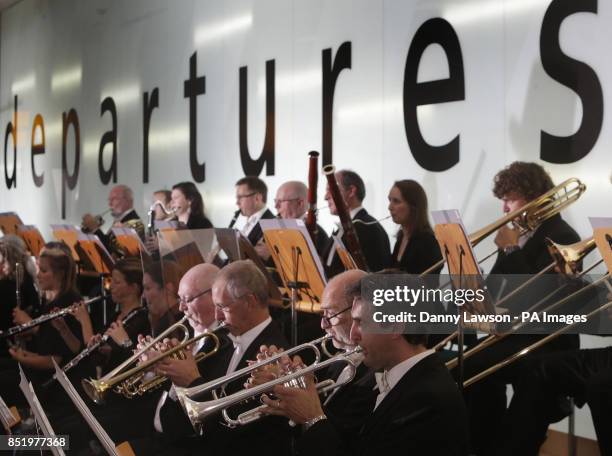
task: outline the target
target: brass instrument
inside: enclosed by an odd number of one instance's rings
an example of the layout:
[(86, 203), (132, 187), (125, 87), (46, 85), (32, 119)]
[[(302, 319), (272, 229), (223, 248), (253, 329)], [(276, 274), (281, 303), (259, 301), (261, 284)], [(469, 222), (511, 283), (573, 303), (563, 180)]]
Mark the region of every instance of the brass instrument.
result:
[[(102, 345), (107, 342), (110, 337), (108, 334), (103, 334), (99, 341), (87, 347), (78, 354), (62, 367), (61, 372), (66, 373), (76, 366), (84, 359), (94, 352)], [(133, 318), (140, 313), (146, 310), (146, 308), (141, 306), (131, 311), (121, 320), (121, 324), (125, 325)], [(58, 377), (57, 373), (54, 373), (52, 377), (44, 383), (42, 384), (42, 388), (46, 388), (52, 384)]]
[[(95, 219), (98, 226), (98, 227), (102, 227), (103, 224), (104, 226), (105, 221), (103, 217), (105, 215), (111, 211), (113, 209), (109, 208), (99, 214), (94, 216)], [(83, 223), (81, 225), (81, 231), (85, 233), (89, 233), (89, 230), (85, 227)]]
[[(202, 432), (202, 422), (209, 416), (220, 412), (229, 427), (234, 427), (247, 424), (260, 419), (263, 415), (261, 411), (264, 406), (259, 406), (242, 413), (235, 418), (230, 417), (227, 409), (232, 406), (257, 397), (265, 393), (270, 393), (276, 385), (304, 388), (306, 384), (304, 376), (340, 363), (351, 367), (351, 374), (348, 379), (339, 383), (332, 380), (326, 380), (316, 385), (319, 394), (335, 389), (351, 381), (357, 370), (355, 358), (361, 351), (360, 347), (338, 354), (324, 361), (320, 362), (318, 357), (311, 365), (298, 369), (294, 369), (287, 374), (266, 383), (242, 390), (224, 397), (219, 393), (226, 385), (264, 366), (278, 361), (281, 357), (290, 355), (303, 349), (315, 347), (315, 353), (319, 352), (316, 345), (332, 337), (328, 335), (314, 341), (277, 354), (226, 376), (192, 388), (176, 388), (176, 394), (195, 430)], [(213, 400), (202, 402), (197, 401), (192, 398), (204, 393), (212, 393)]]
[[(26, 331), (46, 322), (68, 315), (82, 303), (78, 302), (55, 312), (52, 312), (45, 314), (33, 319), (26, 323), (12, 327), (4, 331), (0, 331), (0, 338), (9, 337), (20, 333)], [(90, 305), (109, 298), (103, 296), (100, 296), (84, 301), (83, 304)]]
[[(578, 199), (587, 188), (578, 178), (570, 178), (518, 209), (509, 213), (492, 223), (473, 233), (467, 236), (473, 248), (484, 239), (496, 231), (503, 226), (511, 222), (518, 226), (520, 230), (520, 235), (536, 230), (542, 222), (561, 212), (561, 211)], [(439, 268), (445, 263), (444, 258), (426, 270), (421, 275), (425, 275)], [(483, 262), (497, 252), (495, 251), (478, 262)]]
[[(510, 364), (523, 357), (561, 335), (582, 322), (577, 322), (570, 325), (567, 325), (560, 329), (552, 333), (514, 354), (497, 363), (485, 370), (475, 375), (464, 382), (462, 386), (467, 387), (494, 373), (500, 369)], [(586, 316), (587, 321), (596, 314), (612, 307), (612, 301), (608, 301), (608, 302), (588, 313)], [(597, 281), (584, 288), (589, 288), (600, 282)], [(609, 279), (609, 273), (602, 279)]]
[[(592, 237), (589, 239), (565, 246), (560, 244), (553, 243), (549, 248), (554, 259), (552, 263), (526, 282), (504, 297), (498, 304), (499, 305), (514, 295), (554, 266), (558, 266), (560, 271), (574, 271), (578, 269), (578, 265), (582, 262), (583, 258), (587, 255), (596, 247)], [(463, 355), (464, 360), (470, 357), (519, 330), (523, 325), (521, 324), (516, 326), (509, 331), (500, 335), (490, 335), (477, 345), (466, 351)], [(548, 306), (541, 312), (548, 312), (568, 301), (583, 290), (578, 290), (570, 295)], [(533, 311), (565, 287), (565, 286), (555, 290), (550, 294), (546, 296), (526, 310), (529, 312)], [(585, 275), (601, 263), (601, 260), (584, 271), (577, 275), (572, 275), (573, 278), (579, 279)], [(454, 358), (445, 364), (450, 370), (458, 365), (458, 359)], [(434, 349), (440, 348), (445, 344), (443, 340)]]
[(341, 194), (335, 175), (335, 167), (332, 165), (327, 165), (323, 167), (323, 172), (328, 181), (328, 186), (331, 197), (333, 200), (344, 231), (344, 236), (346, 240), (346, 246), (350, 253), (357, 267), (365, 271), (369, 270), (358, 238), (354, 228), (350, 213)]
[[(82, 379), (82, 386), (89, 397), (97, 404), (102, 404), (108, 391), (113, 390), (127, 398), (132, 398), (138, 395), (142, 395), (159, 387), (167, 380), (166, 376), (158, 375), (148, 376), (149, 367), (170, 356), (174, 356), (184, 360), (183, 351), (196, 342), (205, 337), (211, 337), (216, 346), (208, 352), (198, 354), (195, 359), (198, 362), (215, 354), (220, 346), (219, 337), (213, 332), (207, 331), (189, 340), (189, 331), (185, 323), (189, 317), (185, 316), (183, 318), (165, 330), (147, 345), (135, 353), (128, 359), (99, 379)], [(183, 339), (178, 345), (143, 363), (137, 364), (140, 357), (170, 334), (178, 330), (183, 330)], [(222, 324), (217, 330), (223, 328)], [(137, 365), (130, 368), (131, 364)]]
[(168, 220), (174, 217), (176, 212), (173, 208), (167, 209), (161, 201), (157, 200), (150, 206), (148, 213), (147, 235), (154, 236), (155, 232), (155, 208), (158, 207), (162, 210), (167, 217), (165, 218)]

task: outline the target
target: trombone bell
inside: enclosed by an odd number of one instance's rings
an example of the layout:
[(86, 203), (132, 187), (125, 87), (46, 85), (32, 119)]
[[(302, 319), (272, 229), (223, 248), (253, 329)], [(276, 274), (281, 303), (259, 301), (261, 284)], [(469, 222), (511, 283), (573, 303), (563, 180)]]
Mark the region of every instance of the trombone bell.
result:
[(578, 273), (583, 259), (588, 254), (596, 247), (595, 241), (593, 235), (590, 238), (570, 245), (564, 245), (556, 243), (547, 238), (548, 249), (551, 256), (554, 260), (559, 271), (561, 273), (567, 276), (572, 276)]

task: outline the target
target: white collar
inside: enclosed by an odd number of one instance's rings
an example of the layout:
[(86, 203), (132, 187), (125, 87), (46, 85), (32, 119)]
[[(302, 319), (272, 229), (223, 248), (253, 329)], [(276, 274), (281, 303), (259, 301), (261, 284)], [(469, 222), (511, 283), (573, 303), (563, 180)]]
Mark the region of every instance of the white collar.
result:
[(376, 378), (381, 394), (383, 386), (386, 382), (387, 391), (392, 390), (398, 382), (402, 379), (405, 374), (419, 362), (428, 356), (434, 353), (434, 350), (428, 350), (408, 358), (405, 360), (397, 364), (389, 370), (382, 373), (377, 373)]
[(271, 322), (272, 320), (269, 315), (265, 320), (260, 323), (242, 334), (237, 336), (235, 336), (228, 332), (228, 337), (234, 343), (234, 347), (240, 346), (243, 354), (246, 350), (261, 333)]
[(253, 224), (253, 225), (260, 220), (263, 215), (267, 210), (267, 206), (264, 206), (264, 207), (255, 213), (248, 217), (247, 218), (247, 224)]
[(359, 205), (361, 206), (359, 206), (355, 208), (350, 210), (350, 218), (353, 219), (354, 219), (357, 213), (363, 209), (363, 206)]

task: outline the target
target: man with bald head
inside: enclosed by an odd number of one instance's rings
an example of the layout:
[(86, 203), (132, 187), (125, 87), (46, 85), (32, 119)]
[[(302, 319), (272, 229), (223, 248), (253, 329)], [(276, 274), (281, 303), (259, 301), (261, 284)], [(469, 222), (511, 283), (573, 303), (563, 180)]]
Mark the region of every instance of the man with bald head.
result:
[[(305, 218), (308, 206), (307, 201), (307, 187), (303, 182), (297, 181), (287, 181), (278, 188), (274, 201), (278, 216), (282, 219), (299, 219), (303, 220)], [(321, 254), (328, 243), (329, 239), (323, 228), (317, 224), (317, 234), (313, 242), (318, 253)], [(269, 250), (262, 239), (255, 247), (258, 254), (264, 261), (268, 261), (270, 257)]]
[[(333, 422), (342, 434), (346, 436), (356, 435), (375, 404), (376, 397), (374, 372), (363, 365), (361, 353), (350, 356), (358, 368), (352, 380), (331, 393), (321, 402), (318, 394), (311, 389), (299, 389), (280, 386), (275, 388), (275, 393), (281, 400), (262, 399), (269, 407), (267, 413), (286, 416), (296, 423), (303, 425), (304, 432), (297, 445), (300, 454), (307, 454), (310, 441), (308, 430), (323, 416)], [(324, 290), (321, 306), (322, 311), (321, 326), (332, 339), (334, 347), (342, 352), (355, 348), (355, 344), (351, 339), (350, 334), (352, 322), (351, 310), (355, 292), (360, 281), (367, 273), (360, 270), (350, 270), (339, 274), (330, 280)], [(338, 383), (343, 383), (350, 379), (350, 370), (348, 366), (339, 365), (330, 367), (325, 377), (332, 379)]]
[[(159, 371), (169, 376), (176, 385), (192, 387), (227, 375), (248, 365), (248, 360), (254, 360), (261, 345), (274, 345), (278, 347), (289, 347), (278, 326), (271, 319), (268, 308), (268, 287), (266, 278), (251, 260), (231, 262), (213, 277), (206, 274), (215, 266), (207, 265), (196, 266), (196, 271), (190, 270), (180, 283), (179, 292), (181, 307), (196, 332), (208, 328), (212, 310), (213, 320), (224, 324), (230, 342), (222, 344), (217, 353), (196, 366), (192, 362), (190, 368), (185, 367), (189, 362), (189, 357), (184, 361), (169, 360), (160, 364)], [(288, 454), (290, 441), (287, 421), (279, 418), (268, 418), (231, 430), (221, 424), (222, 417), (217, 414), (204, 422), (204, 438), (198, 439), (178, 402), (166, 400), (160, 412), (163, 435), (168, 445), (167, 454), (199, 454), (205, 449), (207, 455), (228, 454), (264, 453), (269, 455)], [(245, 378), (227, 385), (225, 391), (228, 395), (242, 389)], [(213, 399), (204, 395), (197, 400), (203, 401)], [(271, 444), (270, 435), (275, 435)], [(167, 441), (167, 437), (172, 437), (172, 442)], [(253, 407), (250, 402), (246, 407)]]
[(108, 206), (111, 212), (113, 219), (113, 223), (107, 232), (103, 233), (101, 229), (102, 226), (96, 218), (96, 217), (89, 213), (85, 214), (82, 218), (82, 225), (83, 231), (96, 234), (112, 255), (123, 256), (117, 249), (112, 228), (125, 226), (127, 224), (134, 228), (142, 239), (144, 239), (144, 226), (140, 218), (133, 207), (133, 193), (130, 187), (120, 184), (113, 187), (110, 191), (108, 197)]

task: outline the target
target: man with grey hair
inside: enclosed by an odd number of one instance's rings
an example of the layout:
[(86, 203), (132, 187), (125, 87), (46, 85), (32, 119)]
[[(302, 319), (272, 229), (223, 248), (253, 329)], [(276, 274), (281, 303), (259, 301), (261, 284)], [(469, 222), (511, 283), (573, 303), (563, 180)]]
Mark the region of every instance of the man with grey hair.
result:
[[(302, 182), (298, 181), (287, 181), (278, 188), (274, 201), (278, 216), (282, 219), (304, 219), (308, 208), (307, 197), (308, 190), (306, 185)], [(327, 245), (329, 239), (324, 229), (317, 224), (317, 235), (313, 242), (318, 253), (321, 254)], [(254, 247), (258, 254), (264, 261), (268, 261), (270, 257), (270, 253), (263, 239)]]
[[(248, 259), (227, 264), (218, 274), (212, 284), (211, 294), (215, 309), (215, 319), (226, 326), (230, 343), (221, 346), (216, 354), (205, 361), (205, 369), (200, 368), (198, 377), (190, 380), (188, 386), (192, 387), (227, 375), (248, 366), (249, 360), (256, 360), (260, 346), (264, 345), (288, 348), (288, 343), (277, 326), (271, 319), (268, 308), (268, 290), (266, 278), (253, 262)], [(251, 453), (273, 455), (281, 455), (290, 454), (290, 435), (287, 420), (276, 417), (261, 419), (247, 425), (232, 429), (221, 424), (223, 418), (217, 414), (205, 420), (203, 438), (197, 439), (193, 436), (187, 436), (180, 430), (189, 429), (193, 435), (191, 427), (179, 405), (167, 400), (161, 412), (164, 435), (168, 432), (175, 441), (171, 444), (176, 446), (176, 438), (180, 439), (181, 450), (178, 454), (195, 454), (205, 449), (207, 455), (244, 454)], [(226, 385), (225, 392), (228, 396), (242, 389), (246, 378), (243, 377)], [(196, 399), (200, 401), (212, 400), (212, 396), (204, 394)], [(231, 416), (240, 413), (241, 405), (232, 408)], [(168, 446), (168, 454), (177, 454), (177, 448)], [(244, 410), (251, 409), (254, 405), (250, 402), (244, 406)], [(172, 414), (165, 408), (173, 408)], [(274, 435), (274, 439), (270, 439), (269, 435)]]
[(105, 234), (101, 229), (102, 225), (98, 218), (89, 213), (85, 214), (82, 218), (82, 227), (84, 232), (96, 234), (110, 253), (119, 257), (123, 256), (118, 247), (112, 228), (127, 227), (134, 228), (142, 239), (144, 239), (144, 225), (133, 207), (133, 193), (130, 187), (120, 184), (113, 187), (110, 191), (108, 197), (108, 205), (114, 221), (109, 229)]

